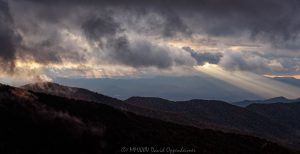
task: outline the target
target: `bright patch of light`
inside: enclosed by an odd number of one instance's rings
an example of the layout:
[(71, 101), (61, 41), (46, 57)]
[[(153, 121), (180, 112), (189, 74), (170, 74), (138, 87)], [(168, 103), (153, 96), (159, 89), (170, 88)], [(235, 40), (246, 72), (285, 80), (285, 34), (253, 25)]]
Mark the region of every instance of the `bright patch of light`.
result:
[(300, 75), (275, 75), (265, 74), (264, 76), (272, 78), (280, 77), (285, 78), (291, 78), (300, 79)]
[(249, 72), (233, 71), (235, 72), (227, 71), (225, 70), (216, 65), (208, 64), (203, 65), (205, 66), (195, 66), (194, 68), (199, 71), (218, 79), (224, 81), (242, 89), (246, 90), (260, 96), (267, 98), (282, 96), (290, 98), (298, 98), (300, 95), (300, 88), (287, 84), (277, 81), (271, 79), (266, 77), (262, 76)]

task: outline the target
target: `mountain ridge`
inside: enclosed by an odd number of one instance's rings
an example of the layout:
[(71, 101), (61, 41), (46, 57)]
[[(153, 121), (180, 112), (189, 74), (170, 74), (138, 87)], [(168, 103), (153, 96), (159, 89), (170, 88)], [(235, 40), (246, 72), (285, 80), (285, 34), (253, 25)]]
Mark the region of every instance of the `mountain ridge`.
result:
[[(264, 116), (259, 113), (227, 103), (222, 101), (206, 100), (195, 99), (187, 101), (172, 101), (165, 99), (153, 97), (131, 97), (124, 101), (119, 100), (116, 102), (110, 102), (104, 103), (115, 108), (135, 113), (139, 115), (176, 123), (185, 125), (194, 126), (200, 128), (205, 128), (219, 130), (226, 132), (237, 132), (241, 134), (247, 134), (265, 138), (281, 142), (291, 141), (293, 143), (286, 143), (284, 144), (298, 145), (298, 141), (293, 132), (298, 131), (288, 125), (284, 125), (271, 118)], [(100, 97), (100, 100), (91, 100), (99, 103), (107, 102), (101, 100), (104, 97)], [(30, 89), (39, 92), (43, 91), (47, 93), (47, 91), (32, 88)], [(81, 97), (81, 100), (86, 100), (91, 101), (89, 98)], [(73, 99), (78, 97), (78, 95), (72, 95)], [(56, 95), (64, 96), (64, 93), (58, 94)], [(91, 91), (87, 91), (96, 94), (98, 94)]]
[[(2, 125), (0, 128), (0, 153), (7, 153), (75, 153), (73, 154), (82, 153), (120, 153), (121, 147), (144, 146), (164, 147), (169, 146), (175, 148), (177, 147), (189, 149), (193, 149), (197, 152), (218, 154), (225, 153), (262, 153), (276, 153), (281, 154), (290, 153), (292, 154), (297, 152), (288, 149), (266, 140), (254, 137), (223, 132), (180, 125), (140, 116), (127, 112), (115, 109), (107, 105), (93, 102), (88, 102), (36, 92), (31, 92), (26, 90), (7, 86), (5, 86), (0, 89), (0, 94), (5, 93), (11, 97), (1, 97), (0, 106), (0, 118)], [(27, 92), (38, 98), (34, 100), (29, 100), (12, 92), (17, 91)]]
[(243, 100), (245, 101), (236, 102), (232, 103), (232, 104), (242, 107), (247, 107), (248, 105), (255, 104), (266, 104), (283, 103), (289, 103), (300, 102), (300, 98), (293, 99), (289, 99), (285, 97), (281, 96), (277, 96), (279, 97), (275, 97), (263, 100)]

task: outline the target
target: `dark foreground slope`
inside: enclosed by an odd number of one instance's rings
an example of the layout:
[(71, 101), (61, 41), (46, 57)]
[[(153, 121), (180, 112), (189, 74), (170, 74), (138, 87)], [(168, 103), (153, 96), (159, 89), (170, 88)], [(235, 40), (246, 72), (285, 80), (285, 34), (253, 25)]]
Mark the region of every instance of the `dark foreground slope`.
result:
[(249, 110), (257, 113), (274, 120), (285, 125), (290, 126), (297, 129), (298, 131), (298, 136), (300, 133), (300, 100), (299, 102), (291, 103), (284, 103), (264, 104), (252, 104), (246, 107)]
[(122, 101), (111, 97), (107, 96), (94, 92), (82, 88), (63, 86), (55, 83), (49, 82), (39, 82), (37, 83), (29, 84), (22, 86), (21, 87), (21, 88), (36, 92), (45, 93), (57, 96), (62, 96), (68, 98), (72, 98), (80, 100), (85, 100), (97, 102), (100, 102), (104, 104), (108, 104), (113, 105), (122, 103)]
[(194, 150), (198, 153), (285, 153), (291, 153), (292, 152), (273, 143), (264, 140), (249, 136), (245, 136), (209, 130), (204, 130), (165, 122), (139, 116), (118, 110), (102, 104), (80, 101), (44, 94), (27, 92), (27, 91), (6, 86), (0, 86), (0, 119), (1, 123), (0, 132), (0, 154), (11, 153), (47, 153), (120, 153), (123, 146), (126, 151), (138, 146), (169, 147), (180, 149), (182, 147), (187, 150)]
[(156, 118), (165, 121), (187, 125), (196, 126), (203, 125), (196, 121), (188, 118), (183, 115), (177, 113), (160, 111), (142, 107), (134, 105), (131, 104), (111, 97), (100, 94), (95, 92), (80, 88), (75, 87), (71, 87), (65, 86), (50, 82), (42, 82), (38, 83), (28, 84), (21, 87), (23, 89), (29, 90), (35, 92), (44, 93), (57, 96), (70, 98), (84, 101), (88, 101), (95, 102), (108, 105), (120, 110), (127, 111), (140, 115), (152, 118)]
[(180, 102), (176, 102), (154, 97), (132, 97), (124, 101), (119, 100), (90, 91), (84, 89), (64, 86), (54, 83), (48, 82), (43, 83), (38, 83), (22, 86), (22, 88), (37, 92), (41, 92), (54, 95), (72, 98), (80, 100), (98, 102), (96, 103), (106, 104), (118, 109), (131, 112), (139, 115), (179, 124), (194, 126), (200, 128), (205, 128), (250, 135), (268, 139), (276, 142), (280, 142), (286, 145), (297, 148), (300, 144), (299, 134), (295, 133), (299, 130), (289, 125), (282, 124), (279, 122), (241, 107), (236, 106), (222, 101), (206, 100), (193, 100)]

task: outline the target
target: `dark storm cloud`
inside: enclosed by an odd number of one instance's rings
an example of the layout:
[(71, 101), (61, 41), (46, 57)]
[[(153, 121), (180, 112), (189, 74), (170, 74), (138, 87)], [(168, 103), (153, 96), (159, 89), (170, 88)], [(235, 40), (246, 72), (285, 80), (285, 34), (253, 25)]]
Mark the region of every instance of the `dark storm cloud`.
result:
[[(117, 21), (114, 12), (107, 9), (103, 6), (97, 6), (95, 7), (89, 4), (89, 8), (81, 9), (88, 6), (80, 6), (84, 3), (80, 1), (74, 1), (68, 5), (67, 1), (60, 1), (56, 3), (39, 1), (35, 2), (34, 7), (30, 5), (27, 5), (33, 13), (28, 13), (33, 15), (29, 16), (27, 21), (20, 23), (20, 29), (28, 33), (29, 36), (38, 34), (38, 38), (43, 35), (42, 40), (38, 40), (22, 46), (22, 54), (25, 58), (28, 55), (32, 55), (34, 60), (39, 63), (60, 63), (67, 58), (80, 61), (87, 59), (81, 55), (82, 51), (75, 49), (65, 48), (63, 43), (65, 36), (61, 34), (60, 30), (64, 28), (68, 29), (71, 27), (82, 32), (82, 33), (88, 40), (90, 44), (98, 43), (99, 47), (92, 49), (96, 57), (98, 53), (103, 56), (98, 59), (99, 63), (106, 62), (114, 64), (120, 64), (137, 68), (144, 67), (155, 67), (161, 69), (165, 69), (179, 65), (184, 65), (193, 66), (194, 60), (190, 56), (180, 49), (172, 49), (162, 45), (157, 45), (149, 40), (128, 40), (129, 34), (126, 34), (126, 30), (132, 30), (130, 29), (124, 29), (121, 21)], [(178, 16), (167, 11), (161, 11), (159, 15), (163, 21), (159, 27), (163, 27), (161, 31), (158, 31), (165, 37), (174, 37), (177, 33), (181, 31), (187, 35), (191, 34)], [(16, 8), (16, 11), (20, 11), (27, 4), (23, 4)], [(57, 8), (52, 6), (53, 3)], [(63, 16), (58, 16), (59, 13)], [(55, 27), (57, 31), (53, 30)], [(56, 18), (54, 20), (50, 18)]]
[[(203, 29), (207, 34), (218, 36), (226, 36), (239, 35), (243, 31), (249, 31), (253, 39), (260, 38), (267, 39), (274, 42), (290, 40), (295, 38), (299, 32), (300, 28), (299, 10), (300, 2), (295, 0), (253, 0), (249, 1), (235, 0), (192, 0), (188, 1), (180, 0), (176, 1), (164, 0), (145, 1), (141, 0), (116, 0), (104, 1), (90, 0), (86, 1), (82, 0), (54, 0), (50, 1), (42, 0), (30, 0), (39, 4), (41, 4), (67, 7), (74, 6), (85, 6), (89, 5), (101, 8), (106, 7), (125, 8), (126, 11), (135, 10), (137, 14), (145, 14), (145, 11), (154, 11), (160, 14), (166, 18), (165, 27), (162, 35), (168, 36), (172, 36), (176, 30), (185, 33), (191, 33), (188, 26), (183, 22), (182, 23), (181, 18), (190, 18), (197, 21), (192, 29), (198, 28)], [(59, 11), (59, 7), (54, 9)]]
[(180, 16), (176, 12), (171, 9), (167, 8), (163, 8), (154, 10), (157, 11), (158, 15), (162, 16), (164, 19), (164, 21), (161, 26), (163, 27), (161, 34), (165, 37), (167, 38), (172, 37), (177, 37), (177, 34), (182, 34), (183, 36), (187, 36), (187, 37), (192, 35), (192, 31), (189, 28), (182, 20)]
[(0, 3), (0, 59), (1, 69), (9, 72), (13, 71), (17, 45), (18, 45), (21, 39), (21, 37), (14, 31), (13, 26), (14, 28), (13, 22), (8, 5), (6, 2), (1, 0)]
[[(112, 17), (105, 15), (96, 17), (92, 17), (83, 23), (81, 27), (83, 29), (84, 33), (87, 38), (97, 42), (100, 44), (101, 48), (106, 47), (107, 49), (106, 57), (110, 60), (109, 61), (115, 64), (120, 64), (129, 66), (137, 68), (142, 67), (155, 67), (161, 69), (166, 69), (173, 66), (180, 65), (187, 65), (191, 66), (194, 60), (186, 55), (182, 57), (177, 56), (172, 49), (154, 44), (146, 40), (139, 40), (129, 41), (126, 34), (121, 33), (124, 31), (121, 27), (120, 23), (117, 23)], [(181, 28), (185, 31), (187, 30), (176, 15), (167, 19), (166, 21), (169, 22), (164, 30), (164, 37), (170, 37), (176, 35), (176, 30)], [(177, 23), (176, 25), (172, 24), (171, 26), (171, 22)]]
[[(162, 46), (154, 43), (162, 43), (180, 37), (193, 38), (194, 34), (204, 35), (209, 37), (220, 38), (243, 39), (245, 37), (265, 43), (270, 43), (272, 47), (280, 48), (286, 48), (297, 51), (299, 48), (297, 40), (300, 31), (299, 2), (295, 0), (254, 0), (250, 1), (232, 0), (175, 0), (143, 0), (46, 0), (11, 0), (15, 21), (18, 22), (16, 29), (25, 36), (29, 43), (22, 46), (21, 55), (31, 55), (38, 63), (60, 63), (64, 60), (81, 61), (88, 59), (82, 55), (84, 49), (77, 49), (76, 43), (66, 46), (65, 41), (68, 37), (61, 33), (62, 29), (74, 33), (80, 37), (86, 37), (90, 44), (98, 43), (104, 48), (97, 48), (92, 51), (105, 56), (111, 62), (136, 67), (155, 67), (164, 69), (179, 65), (192, 65), (195, 59), (200, 66), (206, 62), (217, 64), (226, 55), (211, 53), (187, 52), (181, 49), (175, 51), (166, 44)], [(14, 59), (18, 38), (11, 19), (7, 21), (6, 17), (11, 18), (7, 10), (8, 15), (2, 15), (0, 26), (0, 39), (6, 41), (4, 49), (0, 55), (4, 59)], [(251, 58), (255, 63), (248, 61), (240, 61), (243, 55), (232, 55), (232, 59), (227, 57), (226, 66), (250, 70), (267, 67), (265, 58)], [(136, 35), (141, 36), (144, 40), (137, 41)], [(5, 9), (1, 9), (1, 14), (5, 14)], [(99, 61), (107, 60), (100, 56)], [(105, 47), (108, 51), (102, 51)]]
[(208, 2), (204, 9), (203, 14), (208, 16), (207, 21), (209, 23), (206, 28), (207, 32), (210, 34), (218, 36), (230, 35), (237, 34), (242, 31), (249, 31), (253, 38), (265, 38), (271, 41), (284, 41), (295, 38), (300, 31), (299, 24), (299, 20), (297, 16), (299, 15), (298, 6), (299, 8), (299, 2), (291, 0), (269, 0), (239, 1), (235, 0), (223, 1), (218, 1), (214, 1)]
[(218, 64), (220, 61), (223, 55), (220, 53), (201, 53), (194, 50), (189, 47), (185, 47), (181, 48), (183, 49), (191, 54), (192, 57), (196, 60), (198, 65), (204, 65), (206, 63), (214, 64)]
[(20, 45), (19, 50), (19, 57), (26, 59), (26, 56), (31, 55), (34, 61), (35, 61), (42, 64), (57, 63), (57, 64), (62, 63), (65, 61), (70, 62), (85, 62), (86, 58), (82, 55), (79, 53), (85, 52), (82, 50), (77, 48), (76, 44), (70, 43), (64, 40), (64, 35), (58, 32), (52, 32), (47, 36), (43, 36), (43, 40), (39, 40), (38, 42), (31, 42), (30, 44), (24, 45)]
[[(111, 13), (116, 12), (128, 20), (132, 20), (132, 24), (136, 24), (145, 18), (145, 16), (154, 13), (161, 17), (163, 21), (158, 21), (152, 18), (147, 18), (145, 27), (136, 27), (133, 25), (130, 26), (138, 29), (135, 30), (141, 29), (146, 30), (144, 33), (148, 32), (154, 34), (158, 34), (164, 37), (168, 38), (177, 36), (179, 34), (185, 36), (190, 36), (192, 33), (191, 29), (183, 22), (180, 16), (177, 11), (172, 8), (171, 2), (165, 1), (149, 1), (127, 0), (123, 1), (115, 0), (109, 1), (101, 0), (99, 1), (95, 0), (91, 0), (87, 1), (81, 0), (69, 1), (71, 0), (46, 1), (30, 0), (34, 5), (38, 4), (37, 7), (43, 8), (36, 11), (40, 12), (35, 15), (42, 21), (46, 21), (54, 23), (59, 22), (64, 19), (71, 14), (77, 14), (82, 9), (86, 9), (82, 12), (91, 12), (90, 16), (85, 17), (89, 19), (82, 25), (84, 29), (96, 30), (96, 33), (102, 32), (101, 33), (105, 32), (105, 30), (94, 26), (104, 26), (109, 29), (105, 29), (110, 31), (114, 29), (108, 27), (110, 23), (112, 27), (118, 26), (115, 22), (107, 23), (108, 22), (113, 21), (111, 17)], [(107, 12), (107, 8), (113, 10), (112, 12)], [(107, 25), (98, 25), (105, 23), (105, 21)], [(98, 13), (98, 16), (94, 15)]]
[(155, 48), (149, 44), (142, 42), (142, 44), (138, 44), (134, 49), (131, 48), (129, 42), (126, 37), (121, 37), (114, 40), (109, 40), (109, 42), (108, 46), (110, 51), (108, 53), (111, 59), (117, 63), (119, 63), (135, 67), (140, 67), (155, 66), (159, 68), (166, 68), (172, 65), (169, 56), (166, 52), (157, 52)]
[(46, 39), (35, 44), (33, 43), (26, 46), (22, 46), (22, 50), (21, 55), (25, 55), (23, 56), (29, 55), (33, 55), (34, 60), (39, 63), (51, 63), (49, 62), (61, 63), (62, 61), (59, 55), (60, 53), (60, 52), (64, 51), (63, 48), (58, 45), (61, 40), (61, 38), (55, 33), (54, 33), (48, 38), (43, 38)]
[(113, 62), (122, 64), (134, 67), (154, 67), (158, 68), (163, 69), (178, 65), (182, 65), (193, 66), (193, 59), (189, 55), (185, 54), (180, 51), (175, 51), (170, 48), (162, 46), (159, 46), (145, 40), (138, 40), (133, 42), (129, 42), (127, 38), (123, 36), (118, 38), (109, 40), (107, 46), (109, 51), (108, 56)]
[(112, 17), (108, 16), (103, 16), (101, 17), (97, 17), (91, 18), (86, 21), (82, 24), (82, 28), (84, 32), (87, 37), (93, 40), (98, 40), (104, 37), (104, 38), (109, 37), (113, 37), (117, 34), (116, 33), (121, 31), (120, 25), (113, 20)]

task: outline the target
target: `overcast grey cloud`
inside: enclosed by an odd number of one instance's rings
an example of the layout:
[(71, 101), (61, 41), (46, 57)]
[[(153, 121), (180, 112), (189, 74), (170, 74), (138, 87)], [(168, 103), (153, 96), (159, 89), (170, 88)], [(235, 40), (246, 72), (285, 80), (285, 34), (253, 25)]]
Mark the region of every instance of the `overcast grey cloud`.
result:
[[(225, 55), (220, 62), (219, 65), (227, 70), (233, 71), (236, 70), (244, 71), (248, 71), (260, 74), (282, 73), (283, 73), (284, 69), (284, 66), (282, 66), (282, 61), (279, 60), (281, 59), (274, 59), (271, 57), (264, 57), (266, 56), (255, 52), (233, 52)], [(291, 67), (290, 65), (289, 68)]]
[(149, 67), (153, 66), (161, 69), (165, 69), (174, 66), (179, 65), (193, 66), (195, 61), (189, 54), (184, 52), (180, 49), (172, 48), (164, 46), (156, 45), (146, 40), (136, 40), (131, 42), (125, 37), (121, 37), (109, 40), (107, 45), (108, 49), (108, 56), (114, 63), (118, 63), (134, 67)]
[(108, 16), (103, 16), (101, 17), (92, 17), (86, 21), (82, 24), (82, 28), (84, 32), (87, 37), (93, 40), (98, 40), (102, 38), (103, 37), (114, 37), (116, 34), (117, 33), (121, 31), (120, 25), (113, 20), (112, 17)]
[[(104, 15), (100, 17), (92, 17), (83, 23), (81, 27), (86, 37), (99, 44), (99, 48), (95, 50), (105, 50), (101, 52), (105, 55), (106, 61), (113, 64), (119, 64), (133, 67), (137, 68), (144, 67), (155, 67), (161, 69), (166, 69), (175, 66), (179, 65), (193, 66), (195, 63), (194, 59), (180, 49), (172, 48), (162, 45), (158, 45), (149, 41), (144, 39), (132, 40), (128, 40), (127, 35), (121, 32), (126, 31), (121, 27), (121, 23), (117, 23), (111, 16)], [(168, 29), (164, 29), (164, 37), (172, 37), (175, 33), (177, 28), (172, 25), (167, 25)], [(177, 24), (181, 26), (179, 19), (175, 19)]]
[(140, 15), (147, 14), (147, 11), (153, 11), (160, 14), (166, 18), (165, 27), (166, 32), (162, 34), (170, 37), (175, 30), (189, 33), (189, 29), (181, 20), (181, 18), (186, 17), (197, 19), (198, 24), (195, 25), (204, 29), (206, 33), (218, 36), (229, 35), (233, 35), (245, 30), (250, 32), (253, 38), (258, 38), (260, 37), (267, 38), (273, 41), (280, 40), (288, 40), (297, 37), (299, 30), (299, 20), (298, 16), (299, 12), (297, 8), (299, 7), (300, 3), (294, 0), (255, 0), (251, 1), (229, 0), (197, 0), (185, 1), (181, 0), (177, 1), (162, 0), (146, 1), (129, 0), (121, 1), (117, 0), (107, 1), (103, 0), (98, 1), (94, 0), (85, 1), (81, 0), (77, 0), (73, 1), (69, 0), (56, 0), (52, 1), (40, 0), (30, 0), (42, 6), (47, 6), (49, 11), (41, 14), (48, 14), (48, 19), (58, 19), (58, 14), (66, 11), (70, 11), (70, 8), (75, 9), (79, 6), (84, 7), (89, 6), (101, 8), (110, 8), (114, 7), (118, 9), (124, 8), (128, 11), (134, 10), (136, 14)]
[(16, 51), (16, 49), (18, 45), (21, 40), (21, 38), (15, 30), (14, 27), (13, 20), (11, 16), (8, 4), (4, 1), (0, 1), (0, 59), (1, 69), (5, 71), (12, 72), (14, 67), (14, 63)]
[[(7, 2), (1, 1), (0, 22), (1, 56), (1, 63), (13, 66), (16, 57), (26, 59), (29, 55), (36, 63), (47, 64), (53, 63), (60, 64), (65, 62), (86, 63), (92, 59), (97, 65), (123, 65), (137, 69), (141, 68), (154, 67), (160, 69), (168, 69), (178, 66), (185, 66), (202, 65), (207, 62), (212, 64), (216, 64), (228, 70), (247, 70), (262, 74), (267, 73), (276, 73), (295, 74), (299, 73), (298, 62), (292, 59), (300, 58), (299, 47), (300, 40), (299, 36), (300, 26), (299, 10), (300, 2), (293, 0), (255, 0), (251, 1), (229, 0), (197, 0), (185, 1), (155, 0), (151, 1), (133, 0), (99, 0), (50, 0), (11, 0)], [(189, 43), (178, 46), (171, 46), (170, 42), (177, 39), (197, 41), (199, 49), (195, 49)], [(265, 47), (248, 50), (238, 49), (240, 45), (257, 43)], [(210, 40), (214, 40), (213, 44), (202, 43), (196, 36), (204, 36)], [(238, 52), (231, 50), (231, 45), (240, 40), (241, 44), (236, 43)], [(284, 58), (274, 58), (282, 55)], [(181, 48), (188, 45), (189, 48)]]

